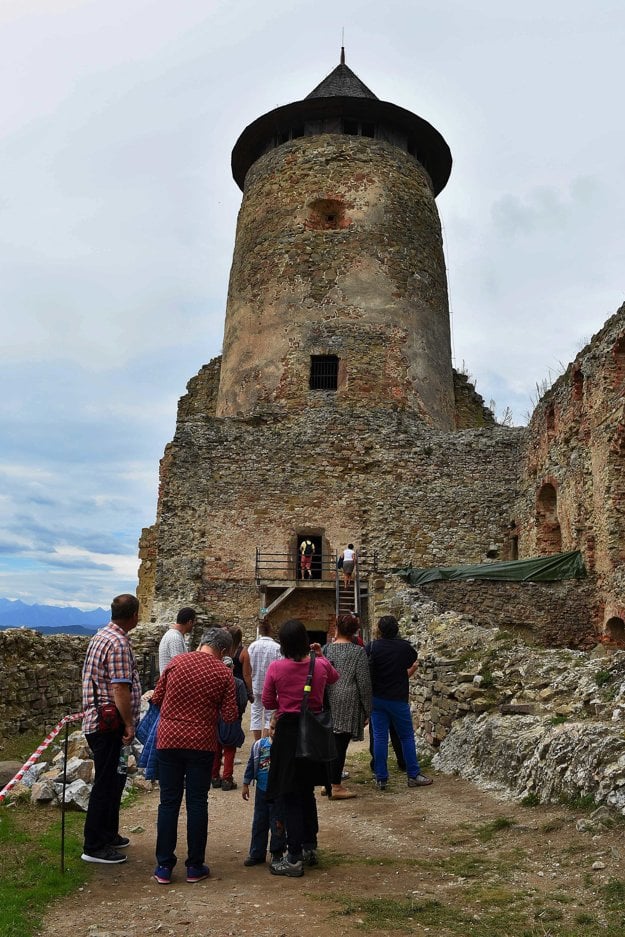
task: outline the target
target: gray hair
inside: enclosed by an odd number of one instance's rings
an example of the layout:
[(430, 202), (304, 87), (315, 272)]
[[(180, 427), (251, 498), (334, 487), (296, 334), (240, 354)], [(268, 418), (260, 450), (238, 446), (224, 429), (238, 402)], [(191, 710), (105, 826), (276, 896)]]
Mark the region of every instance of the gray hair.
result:
[(211, 628), (204, 632), (200, 640), (199, 647), (207, 645), (216, 650), (225, 653), (229, 653), (232, 648), (232, 635), (224, 628)]

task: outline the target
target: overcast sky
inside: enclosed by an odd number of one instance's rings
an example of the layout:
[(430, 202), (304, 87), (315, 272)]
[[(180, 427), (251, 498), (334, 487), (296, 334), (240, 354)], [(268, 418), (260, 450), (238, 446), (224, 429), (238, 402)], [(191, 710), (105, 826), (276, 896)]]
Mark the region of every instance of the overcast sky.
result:
[(499, 415), (510, 406), (516, 424), (525, 422), (539, 383), (554, 378), (623, 301), (625, 149), (623, 121), (625, 6), (621, 0), (526, 0), (521, 5), (493, 0), (306, 0), (1, 0), (0, 5), (0, 299), (3, 330), (0, 400), (0, 597), (92, 607), (136, 586), (137, 542), (141, 529), (155, 520), (158, 461), (174, 432), (177, 400), (198, 368), (220, 352), (228, 275), (240, 194), (230, 174), (230, 152), (241, 130), (262, 113), (303, 97), (338, 64), (343, 26), (348, 64), (379, 98), (404, 106), (432, 123), (446, 139), (455, 158), (450, 181), (438, 199), (447, 253), (455, 366), (469, 371), (486, 401), (494, 398)]

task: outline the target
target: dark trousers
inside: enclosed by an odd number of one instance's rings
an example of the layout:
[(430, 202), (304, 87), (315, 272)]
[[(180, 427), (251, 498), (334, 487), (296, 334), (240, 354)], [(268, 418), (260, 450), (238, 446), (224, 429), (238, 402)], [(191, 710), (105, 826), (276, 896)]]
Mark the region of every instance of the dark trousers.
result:
[(266, 798), (266, 792), (256, 786), (251, 839), (249, 854), (254, 859), (265, 859), (267, 850), (268, 839), (269, 837), (269, 850), (272, 856), (282, 856), (286, 847), (285, 826), (280, 799), (269, 803)]
[(119, 815), (121, 799), (128, 773), (119, 774), (118, 769), (122, 740), (122, 729), (118, 731), (104, 733), (98, 732), (87, 734), (85, 738), (93, 754), (94, 766), (94, 781), (89, 800), (84, 829), (84, 851), (89, 854), (111, 845), (117, 837), (119, 830)]
[(331, 769), (331, 782), (335, 785), (341, 785), (343, 771), (345, 763), (348, 746), (351, 740), (351, 733), (335, 733), (334, 738), (337, 751), (337, 758), (332, 762)]
[(198, 867), (204, 865), (208, 828), (208, 799), (214, 752), (187, 749), (159, 749), (157, 753), (160, 802), (158, 809), (156, 855), (158, 865), (173, 868), (177, 863), (176, 851), (178, 820), (183, 793), (185, 794), (187, 821), (187, 853), (186, 866)]
[(284, 817), (286, 822), (288, 853), (289, 859), (293, 861), (301, 859), (303, 849), (314, 849), (317, 845), (318, 822), (317, 809), (313, 785), (303, 785), (300, 789), (283, 794)]

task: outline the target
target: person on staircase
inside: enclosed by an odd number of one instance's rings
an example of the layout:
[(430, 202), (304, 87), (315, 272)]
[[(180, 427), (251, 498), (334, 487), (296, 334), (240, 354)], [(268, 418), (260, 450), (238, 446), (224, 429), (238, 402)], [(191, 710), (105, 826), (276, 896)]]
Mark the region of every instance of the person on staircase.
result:
[(352, 583), (352, 578), (357, 565), (357, 553), (352, 542), (346, 547), (341, 554), (342, 564), (343, 580), (344, 588), (349, 588)]

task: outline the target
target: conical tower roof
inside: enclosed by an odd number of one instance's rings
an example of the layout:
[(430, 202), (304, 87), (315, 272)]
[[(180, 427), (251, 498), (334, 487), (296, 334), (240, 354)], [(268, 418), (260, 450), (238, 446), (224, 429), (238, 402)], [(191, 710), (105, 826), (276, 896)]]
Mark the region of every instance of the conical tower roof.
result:
[(369, 89), (345, 63), (345, 53), (342, 47), (340, 64), (318, 85), (308, 94), (306, 99), (343, 96), (348, 97), (367, 98), (378, 100), (377, 96)]
[(293, 139), (325, 133), (341, 133), (341, 126), (352, 125), (354, 121), (367, 125), (367, 136), (377, 136), (378, 131), (385, 140), (403, 140), (403, 147), (417, 159), (429, 175), (435, 196), (443, 189), (450, 175), (452, 162), (450, 150), (442, 135), (429, 123), (413, 113), (392, 103), (380, 100), (345, 63), (344, 49), (342, 50), (340, 63), (306, 98), (278, 108), (258, 118), (244, 130), (235, 144), (232, 154), (232, 170), (235, 181), (243, 190), (248, 170), (263, 154)]

